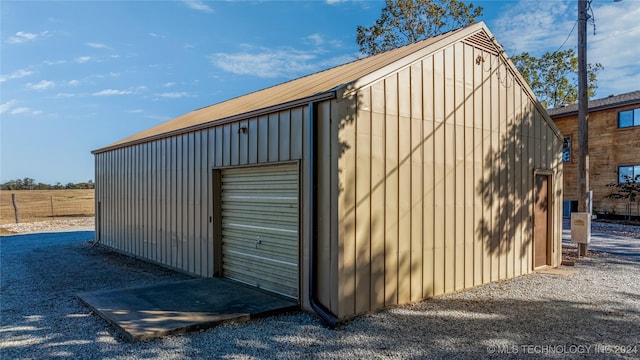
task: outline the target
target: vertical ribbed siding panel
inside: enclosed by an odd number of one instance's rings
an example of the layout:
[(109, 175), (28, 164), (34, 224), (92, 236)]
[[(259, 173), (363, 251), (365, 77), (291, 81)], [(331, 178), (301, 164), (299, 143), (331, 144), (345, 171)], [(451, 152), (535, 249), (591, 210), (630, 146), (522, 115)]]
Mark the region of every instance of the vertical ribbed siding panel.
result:
[(410, 66), (410, 88), (409, 117), (411, 122), (410, 129), (411, 139), (410, 146), (411, 150), (410, 161), (410, 199), (411, 203), (410, 216), (411, 230), (410, 235), (411, 239), (410, 246), (410, 301), (419, 301), (423, 296), (423, 268), (425, 265), (425, 260), (423, 257), (423, 200), (424, 192), (423, 183), (423, 140), (424, 136), (423, 127), (423, 96), (422, 69), (421, 62)]
[[(484, 200), (481, 191), (476, 190), (477, 183), (482, 179), (484, 170), (483, 167), (484, 154), (483, 150), (483, 102), (484, 94), (483, 90), (484, 84), (484, 65), (481, 61), (480, 66), (473, 66), (473, 131), (474, 135), (473, 158), (474, 163), (473, 170), (473, 182), (474, 190), (473, 194), (474, 204), (473, 229), (474, 253), (474, 285), (479, 285), (483, 283), (483, 276), (484, 266), (486, 259), (483, 238), (483, 233), (480, 225), (483, 219), (484, 211)], [(474, 49), (473, 56), (474, 60), (478, 58), (483, 59), (485, 55), (483, 51), (478, 49)]]
[(295, 109), (292, 113), (292, 121), (299, 130), (299, 132), (292, 131), (293, 137), (298, 133), (300, 137), (297, 143), (301, 146), (298, 148), (293, 145), (292, 156), (295, 153), (300, 155), (301, 163), (301, 189), (300, 187), (301, 215), (300, 235), (301, 242), (300, 246), (301, 250), (301, 270), (300, 275), (302, 280), (300, 286), (302, 295), (300, 301), (302, 309), (311, 310), (311, 306), (307, 294), (310, 294), (309, 270), (310, 254), (310, 241), (309, 234), (311, 234), (310, 211), (310, 202), (313, 189), (310, 188), (311, 183), (310, 174), (311, 170), (310, 151), (310, 124), (309, 107)]
[(483, 257), (482, 283), (487, 283), (492, 281), (492, 267), (493, 259), (491, 226), (492, 222), (493, 195), (492, 191), (491, 170), (493, 163), (492, 131), (491, 80), (492, 75), (491, 68), (484, 65), (487, 63), (491, 64), (493, 59), (490, 54), (484, 53), (484, 61), (482, 70), (482, 105), (481, 103), (482, 113), (481, 123), (482, 129), (482, 170), (481, 179), (483, 206), (482, 216), (480, 220), (481, 224), (478, 230), (482, 239)]
[(127, 168), (124, 159), (128, 149), (122, 149), (117, 151), (117, 166), (120, 170), (121, 176), (116, 180), (117, 186), (116, 191), (118, 195), (117, 210), (116, 245), (124, 251), (127, 251), (125, 236), (125, 230), (126, 222), (125, 224), (126, 210), (125, 203), (127, 196), (126, 179), (127, 181)]
[(394, 75), (385, 80), (385, 91), (384, 95), (385, 107), (385, 134), (384, 138), (385, 148), (385, 194), (384, 207), (385, 245), (384, 249), (385, 265), (385, 285), (384, 289), (386, 306), (390, 305), (397, 304), (398, 286), (397, 270), (398, 266), (398, 152), (398, 129), (397, 98), (397, 79)]
[(444, 257), (444, 291), (448, 293), (455, 290), (455, 236), (456, 232), (455, 213), (455, 198), (456, 188), (455, 167), (456, 163), (455, 152), (456, 145), (455, 130), (455, 99), (454, 58), (455, 54), (452, 47), (449, 47), (444, 50), (444, 86), (441, 90), (444, 94), (444, 110), (445, 122), (443, 147), (436, 147), (436, 151), (440, 151), (444, 152), (444, 233), (445, 240)]
[(282, 162), (286, 159), (290, 159), (290, 155), (291, 149), (290, 150), (291, 140), (291, 132), (290, 111), (285, 111), (280, 113), (279, 122), (279, 138), (278, 142), (279, 150), (279, 158)]
[(453, 182), (454, 196), (453, 200), (454, 206), (454, 214), (453, 221), (455, 230), (454, 233), (454, 286), (454, 290), (464, 289), (465, 279), (465, 243), (464, 234), (466, 225), (464, 217), (465, 205), (466, 201), (465, 196), (465, 169), (464, 165), (465, 161), (465, 138), (464, 89), (464, 56), (462, 43), (456, 43), (453, 47), (453, 57), (452, 66), (454, 81), (453, 87), (454, 105), (454, 145), (452, 147), (454, 162), (454, 184)]
[(411, 167), (411, 141), (412, 137), (411, 130), (411, 92), (410, 67), (398, 72), (397, 81), (397, 90), (394, 95), (398, 100), (397, 104), (398, 122), (398, 201), (398, 267), (396, 273), (398, 284), (398, 303), (406, 303), (410, 301), (411, 297), (411, 254), (412, 236), (411, 211), (412, 205), (411, 192), (412, 188)]
[(275, 162), (279, 161), (279, 114), (270, 114), (268, 117), (268, 135), (266, 139), (268, 151), (268, 162)]
[(353, 110), (354, 98), (346, 98), (337, 103), (332, 102), (332, 118), (335, 114), (336, 130), (337, 152), (334, 156), (337, 163), (338, 189), (338, 200), (337, 207), (333, 209), (337, 216), (337, 233), (339, 240), (337, 250), (338, 261), (337, 265), (338, 277), (338, 316), (343, 317), (354, 313), (356, 298), (355, 294), (356, 248), (355, 230), (356, 220), (354, 211), (356, 200), (356, 153), (349, 148), (357, 148), (356, 127), (354, 119), (348, 112)]
[(499, 223), (498, 228), (504, 230), (499, 232), (499, 239), (497, 245), (500, 249), (499, 256), (499, 260), (498, 279), (507, 279), (507, 269), (508, 247), (509, 242), (508, 235), (508, 223), (509, 219), (508, 208), (508, 180), (507, 176), (509, 169), (507, 148), (508, 144), (504, 141), (504, 134), (506, 134), (507, 118), (507, 95), (506, 80), (503, 67), (502, 72), (499, 67), (497, 70), (497, 81), (499, 114), (498, 118), (499, 124), (498, 129), (498, 151), (500, 162), (497, 168), (499, 175), (498, 189), (494, 194), (500, 199), (499, 204)]
[[(215, 272), (215, 265), (214, 260), (217, 254), (214, 251), (213, 240), (214, 236), (213, 229), (213, 222), (218, 220), (213, 218), (213, 208), (214, 204), (213, 199), (213, 182), (212, 169), (215, 165), (216, 133), (216, 129), (209, 129), (207, 132), (207, 169), (206, 167), (207, 174), (206, 178), (207, 188), (207, 212), (208, 216), (207, 223), (207, 238), (203, 240), (207, 243), (207, 252), (204, 261), (206, 262), (207, 276), (213, 276)], [(248, 131), (252, 131), (250, 127)]]
[[(500, 155), (500, 144), (499, 140), (500, 130), (500, 114), (499, 89), (500, 83), (498, 77), (498, 69), (491, 68), (490, 86), (491, 136), (491, 142), (490, 151), (488, 155), (492, 156), (491, 163), (489, 168), (490, 172), (488, 178), (491, 183), (490, 197), (492, 197), (491, 216), (489, 220), (488, 229), (490, 236), (488, 240), (490, 243), (489, 250), (491, 254), (491, 281), (495, 281), (499, 279), (501, 250), (500, 246), (501, 232), (493, 230), (500, 228), (501, 208), (501, 200), (497, 195), (500, 188), (500, 177), (499, 170), (502, 165)], [(490, 54), (490, 64), (497, 64), (498, 57)]]
[(371, 87), (371, 193), (371, 256), (371, 307), (375, 309), (383, 307), (385, 303), (385, 293), (384, 289), (385, 283), (385, 173), (385, 148), (384, 86), (384, 82), (378, 82)]
[(183, 156), (185, 163), (183, 167), (183, 175), (185, 183), (183, 185), (183, 225), (182, 240), (185, 250), (183, 254), (183, 268), (190, 273), (195, 273), (194, 262), (194, 251), (195, 247), (194, 228), (194, 179), (196, 172), (194, 165), (194, 133), (183, 135)]
[(423, 201), (422, 207), (423, 213), (423, 275), (423, 284), (422, 295), (426, 298), (434, 295), (434, 274), (435, 228), (434, 219), (436, 211), (435, 202), (435, 162), (434, 137), (436, 129), (434, 127), (434, 98), (435, 94), (434, 87), (435, 83), (434, 78), (434, 58), (431, 56), (423, 60), (422, 65), (422, 85), (424, 89), (422, 96), (423, 132), (422, 136), (423, 148), (423, 193), (422, 197)]
[(330, 118), (320, 120), (330, 124), (330, 137), (329, 142), (330, 148), (330, 190), (331, 188), (330, 203), (331, 214), (330, 239), (330, 276), (329, 280), (331, 285), (329, 289), (322, 289), (321, 291), (330, 291), (332, 308), (335, 313), (340, 313), (339, 307), (341, 299), (339, 297), (339, 287), (342, 281), (338, 267), (343, 255), (339, 237), (338, 236), (340, 225), (339, 212), (338, 208), (339, 204), (340, 195), (343, 194), (345, 189), (340, 188), (339, 175), (339, 159), (344, 156), (347, 150), (348, 143), (342, 143), (338, 142), (341, 123), (342, 118), (339, 117), (344, 114), (335, 101), (326, 101), (328, 112), (324, 114)]
[(508, 144), (504, 150), (507, 152), (508, 159), (507, 178), (508, 185), (506, 194), (508, 203), (507, 221), (508, 229), (506, 242), (508, 250), (507, 255), (507, 277), (512, 278), (515, 274), (515, 248), (518, 240), (516, 237), (516, 229), (517, 225), (515, 209), (517, 195), (515, 185), (515, 174), (517, 170), (515, 161), (516, 145), (516, 135), (517, 131), (515, 127), (515, 87), (513, 83), (507, 87), (509, 79), (507, 72), (505, 80), (505, 88), (507, 92), (506, 98), (507, 102), (506, 106), (507, 110), (507, 127), (503, 136), (506, 140)]
[(474, 50), (471, 46), (465, 45), (462, 50), (463, 70), (463, 83), (464, 93), (463, 97), (464, 105), (463, 109), (464, 153), (463, 159), (464, 163), (464, 177), (463, 184), (464, 188), (462, 206), (464, 210), (464, 230), (463, 234), (464, 250), (464, 288), (468, 288), (474, 286), (474, 273), (476, 257), (474, 239), (475, 223), (474, 219), (476, 202), (475, 192), (475, 184), (476, 178), (474, 173), (475, 161), (474, 155), (475, 151), (474, 92), (474, 69), (475, 65)]
[(302, 109), (304, 108), (298, 108), (291, 111), (290, 138), (290, 150), (289, 159), (302, 159), (303, 155), (303, 126), (304, 122), (303, 115), (308, 113)]
[(355, 314), (369, 311), (371, 304), (371, 228), (372, 224), (371, 217), (371, 145), (372, 141), (371, 124), (371, 88), (366, 88), (359, 94), (357, 99), (358, 105), (355, 158), (356, 156), (355, 169), (356, 177), (354, 182), (355, 188), (355, 261), (355, 291)]
[(444, 79), (444, 60), (443, 53), (439, 52), (433, 55), (433, 110), (434, 128), (433, 132), (434, 184), (434, 210), (433, 237), (434, 241), (433, 274), (433, 295), (438, 295), (445, 292), (445, 177), (446, 173), (445, 164), (445, 122)]
[(317, 105), (317, 117), (316, 122), (317, 126), (317, 169), (316, 176), (318, 176), (317, 215), (318, 228), (317, 231), (317, 254), (316, 258), (318, 282), (318, 300), (325, 306), (336, 313), (337, 304), (332, 303), (331, 289), (332, 289), (331, 275), (332, 271), (331, 266), (331, 255), (333, 234), (331, 233), (332, 221), (331, 198), (333, 194), (331, 185), (332, 181), (331, 157), (330, 146), (331, 140), (330, 135), (330, 103), (324, 102)]
[(239, 131), (240, 125), (236, 122), (231, 124), (230, 125), (230, 132), (228, 136), (230, 137), (230, 165), (236, 166), (240, 164), (240, 135)]
[(192, 166), (194, 170), (193, 187), (190, 193), (191, 208), (193, 209), (192, 238), (193, 247), (190, 255), (192, 258), (191, 264), (194, 273), (204, 277), (206, 271), (203, 271), (201, 255), (206, 253), (206, 248), (203, 248), (203, 244), (202, 225), (203, 219), (206, 215), (206, 208), (203, 208), (203, 200), (206, 205), (206, 197), (207, 192), (203, 185), (202, 179), (203, 169), (206, 174), (206, 167), (203, 166), (203, 155), (206, 155), (206, 142), (202, 140), (206, 134), (206, 130), (193, 134), (194, 141), (190, 148), (193, 149), (193, 159)]
[(515, 115), (514, 120), (514, 141), (515, 147), (514, 151), (515, 163), (513, 174), (515, 186), (515, 209), (514, 220), (516, 224), (514, 231), (514, 275), (516, 276), (528, 273), (524, 262), (527, 256), (523, 257), (524, 243), (523, 234), (524, 236), (524, 223), (526, 219), (522, 217), (522, 210), (525, 205), (526, 194), (523, 190), (522, 181), (522, 174), (524, 169), (526, 169), (526, 163), (524, 162), (523, 129), (522, 125), (523, 121), (524, 101), (527, 97), (522, 95), (523, 89), (517, 82), (514, 82), (514, 111)]
[(170, 139), (160, 140), (159, 152), (158, 156), (160, 157), (160, 172), (159, 176), (161, 180), (159, 196), (161, 197), (160, 206), (160, 216), (159, 221), (161, 236), (161, 254), (160, 259), (161, 263), (169, 265), (168, 258), (169, 260), (169, 253), (168, 249), (169, 243), (169, 190), (168, 186), (170, 177), (169, 167), (170, 161), (170, 157), (167, 152), (170, 150)]
[(257, 147), (258, 151), (257, 158), (257, 163), (264, 163), (268, 162), (269, 156), (268, 140), (269, 136), (269, 132), (268, 128), (269, 124), (268, 116), (260, 116), (258, 119), (258, 132)]

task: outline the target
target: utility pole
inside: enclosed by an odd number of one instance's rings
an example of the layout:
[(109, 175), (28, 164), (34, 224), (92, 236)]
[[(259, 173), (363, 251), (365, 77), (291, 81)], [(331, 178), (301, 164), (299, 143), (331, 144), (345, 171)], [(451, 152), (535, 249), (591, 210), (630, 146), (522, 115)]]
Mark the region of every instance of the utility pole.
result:
[[(578, 185), (577, 189), (578, 193), (578, 212), (585, 213), (589, 212), (588, 205), (587, 193), (589, 190), (589, 161), (588, 138), (588, 97), (587, 74), (587, 34), (588, 4), (587, 0), (578, 0), (578, 102)], [(586, 256), (588, 249), (588, 243), (579, 243), (579, 256)], [(590, 226), (590, 218), (587, 225)]]

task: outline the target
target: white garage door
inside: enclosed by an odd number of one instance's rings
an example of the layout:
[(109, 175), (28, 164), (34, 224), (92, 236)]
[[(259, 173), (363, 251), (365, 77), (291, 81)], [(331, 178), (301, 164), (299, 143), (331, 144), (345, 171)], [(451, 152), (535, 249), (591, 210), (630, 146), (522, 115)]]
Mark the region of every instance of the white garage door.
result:
[(226, 169), (221, 172), (222, 239), (222, 251), (223, 275), (228, 278), (291, 297), (298, 298), (298, 269), (299, 209), (298, 204), (299, 190), (298, 164), (286, 164), (284, 165)]

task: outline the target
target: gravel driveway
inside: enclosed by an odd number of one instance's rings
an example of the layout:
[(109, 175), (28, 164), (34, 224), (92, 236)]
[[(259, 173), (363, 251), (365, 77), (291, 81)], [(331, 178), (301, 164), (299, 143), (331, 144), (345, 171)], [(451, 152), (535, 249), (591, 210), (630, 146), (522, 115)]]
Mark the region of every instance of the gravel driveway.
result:
[(317, 317), (301, 312), (255, 320), (247, 323), (226, 325), (197, 333), (131, 344), (119, 339), (112, 328), (79, 302), (75, 294), (82, 292), (145, 285), (188, 278), (183, 275), (90, 245), (92, 231), (22, 235), (1, 238), (1, 284), (0, 359), (76, 358), (81, 359), (192, 359), (330, 358), (343, 359), (394, 358), (398, 359), (455, 358), (640, 358), (640, 262), (599, 253), (561, 270), (576, 270), (572, 275), (537, 273), (483, 286), (470, 290), (357, 318), (337, 330), (326, 329)]

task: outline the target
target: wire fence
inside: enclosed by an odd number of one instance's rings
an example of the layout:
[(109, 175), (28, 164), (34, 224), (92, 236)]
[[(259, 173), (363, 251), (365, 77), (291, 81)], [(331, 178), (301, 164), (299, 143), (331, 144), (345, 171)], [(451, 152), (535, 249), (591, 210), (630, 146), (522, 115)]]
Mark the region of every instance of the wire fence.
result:
[(28, 190), (12, 191), (6, 190), (0, 191), (0, 224), (45, 221), (60, 219), (79, 217), (93, 217), (95, 213), (94, 196), (94, 190), (90, 189), (77, 189), (73, 190)]

